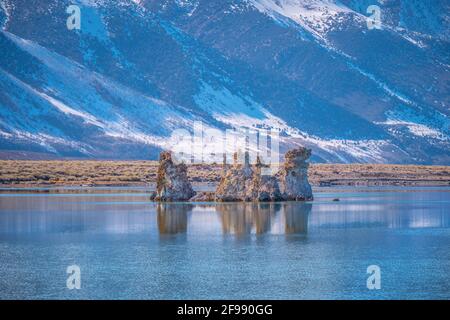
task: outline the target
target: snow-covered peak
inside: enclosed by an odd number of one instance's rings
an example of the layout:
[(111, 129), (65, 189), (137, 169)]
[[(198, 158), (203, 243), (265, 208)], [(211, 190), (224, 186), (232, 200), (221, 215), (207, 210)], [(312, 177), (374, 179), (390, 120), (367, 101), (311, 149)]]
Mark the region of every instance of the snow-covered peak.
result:
[(0, 16), (0, 29), (5, 29), (10, 19), (11, 12), (14, 7), (14, 5), (13, 3), (9, 3), (5, 1), (1, 0), (0, 3), (0, 11), (2, 11), (5, 17), (2, 22), (1, 19), (1, 13)]
[(336, 1), (324, 0), (248, 0), (258, 10), (276, 19), (277, 16), (285, 17), (294, 21), (315, 35), (321, 37), (334, 26), (336, 25), (336, 21), (340, 21), (350, 14), (358, 16), (358, 14), (352, 10)]

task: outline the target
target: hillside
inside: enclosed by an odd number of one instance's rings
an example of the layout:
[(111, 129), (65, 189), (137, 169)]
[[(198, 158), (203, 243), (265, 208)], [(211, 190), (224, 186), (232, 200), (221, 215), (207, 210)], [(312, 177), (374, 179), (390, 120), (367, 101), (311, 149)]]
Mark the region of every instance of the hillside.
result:
[[(424, 5), (420, 0), (391, 0), (378, 3), (382, 11), (383, 25), (382, 30), (368, 30), (365, 11), (372, 1), (358, 0), (227, 0), (221, 1), (199, 0), (76, 0), (0, 0), (0, 157), (7, 158), (156, 159), (159, 151), (166, 147), (173, 131), (182, 128), (192, 131), (194, 121), (201, 121), (205, 127), (220, 130), (244, 127), (280, 130), (282, 151), (296, 145), (312, 147), (314, 162), (351, 163), (450, 164), (449, 106), (450, 78), (450, 53), (449, 1), (439, 0)], [(80, 5), (82, 21), (81, 30), (67, 30), (68, 4)]]

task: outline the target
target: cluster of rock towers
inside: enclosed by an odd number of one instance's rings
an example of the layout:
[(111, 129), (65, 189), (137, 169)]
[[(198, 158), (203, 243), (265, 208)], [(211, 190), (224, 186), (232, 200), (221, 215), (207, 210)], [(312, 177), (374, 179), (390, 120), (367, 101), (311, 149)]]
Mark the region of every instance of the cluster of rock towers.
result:
[(152, 196), (152, 200), (163, 202), (190, 201), (197, 202), (201, 201), (234, 202), (247, 202), (304, 201), (313, 200), (312, 190), (307, 177), (309, 163), (305, 161), (311, 156), (311, 150), (302, 147), (288, 151), (285, 155), (285, 161), (276, 175), (265, 175), (261, 173), (265, 166), (258, 158), (255, 165), (250, 165), (248, 154), (246, 154), (244, 164), (238, 164), (236, 154), (234, 164), (229, 168), (224, 163), (224, 170), (219, 185), (214, 193), (209, 192), (195, 193), (188, 179), (187, 167), (184, 163), (180, 164), (175, 164), (172, 159), (171, 153), (166, 151), (160, 154), (159, 166), (157, 176), (157, 184), (156, 193)]

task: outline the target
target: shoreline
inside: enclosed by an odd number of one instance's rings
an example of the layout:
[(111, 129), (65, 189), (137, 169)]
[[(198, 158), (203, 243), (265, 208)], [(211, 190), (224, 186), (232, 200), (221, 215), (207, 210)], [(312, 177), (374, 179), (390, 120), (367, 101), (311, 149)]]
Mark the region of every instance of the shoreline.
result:
[[(84, 161), (72, 160), (45, 161), (9, 160), (0, 160), (0, 188), (4, 189), (23, 188), (107, 187), (151, 187), (156, 181), (158, 161), (102, 161), (88, 160)], [(311, 164), (309, 169), (308, 176), (310, 182), (313, 187), (366, 186), (374, 187), (395, 186), (421, 186), (425, 187), (442, 186), (450, 186), (450, 166), (401, 165), (379, 164)], [(220, 181), (222, 170), (222, 165), (202, 165), (188, 165), (188, 176), (193, 186), (201, 188), (215, 185)]]

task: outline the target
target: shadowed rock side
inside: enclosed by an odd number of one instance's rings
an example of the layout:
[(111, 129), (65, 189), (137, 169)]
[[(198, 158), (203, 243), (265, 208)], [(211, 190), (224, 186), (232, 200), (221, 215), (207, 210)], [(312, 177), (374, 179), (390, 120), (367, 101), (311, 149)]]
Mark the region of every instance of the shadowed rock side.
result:
[(186, 165), (182, 163), (183, 164), (174, 165), (170, 152), (162, 152), (160, 155), (159, 166), (157, 174), (157, 183), (156, 194), (153, 200), (164, 202), (183, 201), (187, 201), (196, 195), (188, 179)]
[(261, 163), (258, 156), (257, 161), (255, 168), (255, 174), (253, 178), (252, 186), (251, 195), (252, 200), (263, 202), (268, 202), (279, 201), (283, 200), (282, 194), (281, 194), (278, 181), (275, 176), (262, 175), (262, 168), (267, 167)]
[(308, 169), (309, 165), (306, 161), (311, 155), (311, 150), (306, 148), (298, 148), (288, 151), (285, 155), (285, 162), (280, 172), (281, 188), (285, 200), (292, 201), (302, 201), (313, 200), (312, 188), (308, 181)]

